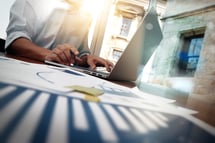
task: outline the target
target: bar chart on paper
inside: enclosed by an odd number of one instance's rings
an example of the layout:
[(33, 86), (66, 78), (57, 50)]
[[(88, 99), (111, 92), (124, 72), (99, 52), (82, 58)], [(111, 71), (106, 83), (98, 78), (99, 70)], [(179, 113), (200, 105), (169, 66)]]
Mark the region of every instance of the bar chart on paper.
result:
[(208, 132), (183, 117), (161, 112), (126, 106), (116, 104), (88, 102), (82, 99), (68, 96), (51, 93), (6, 83), (0, 81), (0, 139), (2, 143), (7, 142), (15, 143), (36, 142), (64, 143), (73, 142), (114, 142), (129, 143), (133, 142), (150, 143), (166, 143), (197, 142), (215, 142), (214, 134)]

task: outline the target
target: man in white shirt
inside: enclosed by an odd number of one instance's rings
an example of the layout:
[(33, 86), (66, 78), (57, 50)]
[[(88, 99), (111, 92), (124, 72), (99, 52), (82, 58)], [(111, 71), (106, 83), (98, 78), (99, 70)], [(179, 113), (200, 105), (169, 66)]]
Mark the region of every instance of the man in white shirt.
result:
[(7, 28), (7, 35), (5, 47), (6, 51), (9, 53), (41, 61), (48, 60), (54, 61), (65, 65), (76, 64), (83, 66), (89, 66), (92, 70), (97, 66), (105, 66), (108, 71), (110, 71), (113, 65), (112, 63), (104, 59), (97, 56), (91, 55), (88, 46), (88, 33), (90, 26), (91, 22), (91, 18), (86, 12), (82, 12), (80, 8), (82, 4), (82, 0), (16, 0), (12, 6), (10, 12), (10, 20), (9, 24)]

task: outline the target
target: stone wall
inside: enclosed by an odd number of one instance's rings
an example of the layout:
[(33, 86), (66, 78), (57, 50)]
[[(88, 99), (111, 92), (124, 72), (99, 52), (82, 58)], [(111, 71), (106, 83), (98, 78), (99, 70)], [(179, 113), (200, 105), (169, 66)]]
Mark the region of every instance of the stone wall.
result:
[(176, 15), (180, 15), (187, 12), (190, 12), (201, 9), (207, 9), (214, 5), (215, 5), (215, 1), (213, 0), (167, 0), (167, 6), (166, 4), (167, 8), (166, 6), (167, 11), (165, 12), (164, 17), (170, 17)]
[(215, 18), (214, 20), (215, 11), (207, 14), (208, 15), (204, 17), (204, 21), (206, 22), (206, 28), (203, 46), (200, 57), (201, 57), (198, 66), (198, 68), (195, 75), (195, 84), (194, 88), (193, 93), (194, 94), (204, 95), (211, 99), (215, 101)]
[[(180, 40), (180, 35), (185, 31), (189, 31), (201, 29), (205, 29), (205, 34), (204, 39), (197, 70), (193, 78), (194, 83), (193, 86), (192, 91), (190, 91), (191, 95), (196, 97), (199, 96), (204, 96), (204, 99), (215, 103), (215, 42), (215, 17), (214, 19), (215, 11), (215, 1), (207, 0), (196, 1), (196, 0), (183, 1), (179, 0), (169, 0), (167, 3), (166, 13), (162, 20), (163, 20), (163, 33), (164, 37), (159, 46), (157, 50), (157, 54), (153, 64), (153, 75), (154, 81), (162, 80), (163, 83), (167, 83), (170, 76), (170, 72), (174, 70), (174, 60), (177, 53), (177, 50), (181, 43)], [(171, 84), (167, 84), (170, 86), (171, 88)]]

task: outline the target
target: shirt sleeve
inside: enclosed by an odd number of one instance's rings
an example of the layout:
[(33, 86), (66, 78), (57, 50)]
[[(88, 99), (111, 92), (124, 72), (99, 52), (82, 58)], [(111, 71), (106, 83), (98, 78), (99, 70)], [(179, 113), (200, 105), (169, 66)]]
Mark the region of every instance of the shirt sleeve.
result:
[(87, 55), (91, 54), (88, 44), (88, 33), (87, 33), (82, 43), (78, 49), (79, 51), (79, 57), (86, 55)]
[(11, 43), (18, 38), (23, 37), (24, 37), (30, 40), (33, 34), (34, 21), (35, 15), (33, 10), (29, 4), (29, 3), (26, 2), (26, 0), (19, 0), (15, 1), (10, 10), (10, 17), (8, 26), (6, 32), (7, 32), (7, 36), (6, 40), (5, 49), (10, 46)]

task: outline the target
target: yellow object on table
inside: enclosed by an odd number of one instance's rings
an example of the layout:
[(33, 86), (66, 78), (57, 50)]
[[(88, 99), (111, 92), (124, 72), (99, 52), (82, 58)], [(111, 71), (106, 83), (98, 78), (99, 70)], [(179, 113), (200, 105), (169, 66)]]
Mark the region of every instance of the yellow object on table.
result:
[(85, 95), (84, 98), (85, 100), (93, 102), (100, 102), (100, 98), (95, 96), (87, 95)]
[(73, 91), (75, 91), (80, 92), (85, 94), (84, 99), (88, 101), (97, 102), (101, 101), (100, 100), (98, 96), (102, 95), (104, 92), (102, 90), (95, 88), (91, 87), (87, 87), (78, 85), (73, 85), (71, 86), (66, 86), (69, 88), (73, 89)]

